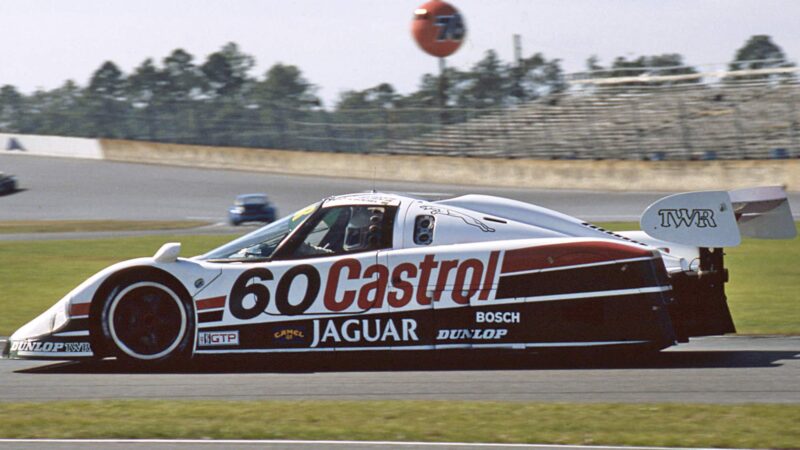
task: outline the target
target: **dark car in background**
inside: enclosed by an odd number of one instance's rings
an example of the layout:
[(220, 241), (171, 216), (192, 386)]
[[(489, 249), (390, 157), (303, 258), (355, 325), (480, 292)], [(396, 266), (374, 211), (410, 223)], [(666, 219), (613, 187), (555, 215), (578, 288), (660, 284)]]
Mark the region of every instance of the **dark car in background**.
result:
[(228, 217), (229, 221), (232, 225), (237, 226), (244, 222), (264, 222), (269, 223), (275, 221), (277, 213), (276, 209), (265, 194), (258, 193), (254, 194), (246, 194), (237, 196), (234, 205), (228, 210)]
[(3, 195), (15, 192), (17, 189), (17, 181), (15, 176), (9, 174), (5, 174), (0, 171), (0, 195)]

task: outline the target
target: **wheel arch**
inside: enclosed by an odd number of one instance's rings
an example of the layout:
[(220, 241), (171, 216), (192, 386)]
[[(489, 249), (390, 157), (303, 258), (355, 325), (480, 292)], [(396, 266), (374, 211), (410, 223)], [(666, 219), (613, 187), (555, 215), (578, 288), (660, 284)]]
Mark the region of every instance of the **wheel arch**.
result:
[(190, 314), (194, 315), (194, 320), (196, 324), (196, 311), (190, 294), (184, 285), (174, 276), (165, 270), (150, 266), (133, 266), (121, 270), (111, 275), (101, 283), (92, 298), (90, 309), (89, 320), (90, 341), (95, 357), (113, 356), (113, 352), (105, 338), (102, 326), (102, 314), (106, 300), (119, 287), (137, 281), (147, 280), (160, 282), (171, 289), (183, 300), (191, 306)]

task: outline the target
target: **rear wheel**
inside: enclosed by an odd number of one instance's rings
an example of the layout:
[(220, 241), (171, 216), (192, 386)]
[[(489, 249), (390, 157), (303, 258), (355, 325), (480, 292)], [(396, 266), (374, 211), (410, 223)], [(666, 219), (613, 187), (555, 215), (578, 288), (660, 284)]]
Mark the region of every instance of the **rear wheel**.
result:
[(121, 283), (111, 290), (105, 302), (101, 317), (102, 330), (108, 346), (119, 359), (153, 364), (186, 360), (191, 353), (194, 333), (194, 313), (191, 302), (181, 288), (165, 280), (152, 277), (145, 277), (136, 281)]

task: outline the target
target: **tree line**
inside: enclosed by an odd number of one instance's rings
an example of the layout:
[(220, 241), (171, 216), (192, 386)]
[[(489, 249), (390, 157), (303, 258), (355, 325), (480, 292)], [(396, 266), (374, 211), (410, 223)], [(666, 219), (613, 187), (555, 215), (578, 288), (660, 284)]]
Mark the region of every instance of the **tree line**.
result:
[[(127, 75), (113, 61), (105, 61), (93, 74), (84, 87), (71, 80), (52, 90), (38, 90), (27, 96), (11, 85), (0, 86), (0, 131), (33, 134), (134, 139), (212, 145), (333, 150), (344, 148), (367, 150), (376, 142), (415, 136), (438, 125), (462, 122), (497, 109), (521, 104), (567, 89), (560, 61), (537, 53), (514, 62), (503, 62), (492, 49), (470, 69), (447, 68), (442, 74), (424, 74), (416, 91), (403, 95), (387, 82), (370, 88), (343, 92), (332, 106), (325, 107), (316, 93), (316, 86), (305, 78), (299, 67), (281, 63), (274, 64), (261, 76), (254, 76), (255, 59), (241, 50), (236, 43), (228, 43), (201, 62), (183, 49), (176, 49), (158, 63), (149, 57)], [(617, 58), (604, 68), (594, 56), (587, 60), (587, 69), (602, 77), (697, 73), (677, 54), (640, 56), (635, 59)], [(752, 36), (738, 51), (730, 65), (731, 69), (777, 67), (787, 64), (782, 50), (765, 35)]]

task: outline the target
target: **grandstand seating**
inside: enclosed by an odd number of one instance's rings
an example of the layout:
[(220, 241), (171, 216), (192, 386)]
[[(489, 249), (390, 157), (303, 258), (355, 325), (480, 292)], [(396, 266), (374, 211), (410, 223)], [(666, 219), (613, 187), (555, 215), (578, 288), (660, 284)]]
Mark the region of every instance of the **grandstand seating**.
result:
[(535, 101), (507, 109), (490, 111), (465, 122), (443, 126), (414, 138), (387, 141), (378, 151), (399, 154), (430, 154), (460, 156), (561, 159), (632, 159), (671, 160), (736, 159), (782, 157), (800, 157), (800, 115), (798, 108), (800, 85), (794, 75), (781, 78), (722, 80), (714, 84), (687, 82), (682, 83), (582, 84), (560, 93), (543, 97)]

